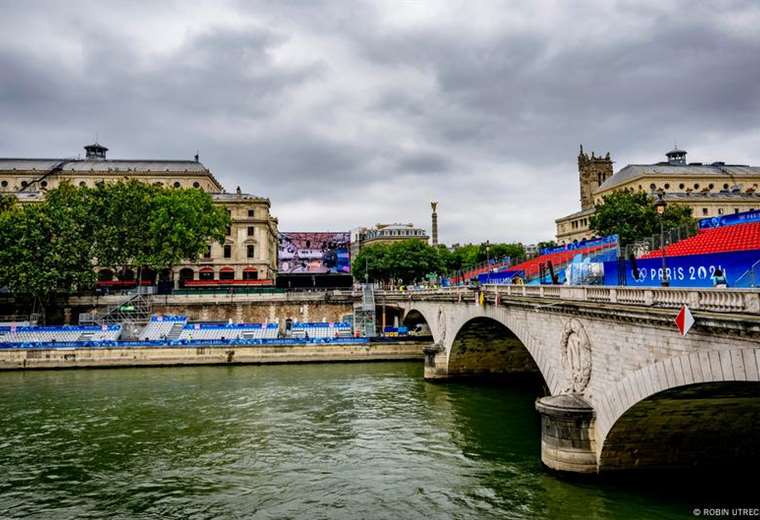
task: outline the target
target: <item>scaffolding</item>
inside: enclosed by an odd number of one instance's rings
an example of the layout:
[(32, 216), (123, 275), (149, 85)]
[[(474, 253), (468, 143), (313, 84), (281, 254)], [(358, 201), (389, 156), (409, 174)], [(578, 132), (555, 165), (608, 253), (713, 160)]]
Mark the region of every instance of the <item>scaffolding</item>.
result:
[(129, 295), (123, 301), (111, 306), (100, 312), (82, 313), (79, 316), (79, 324), (84, 325), (91, 324), (95, 325), (124, 324), (146, 324), (150, 319), (152, 307), (151, 301), (138, 291)]
[(376, 326), (376, 310), (374, 294), (374, 286), (371, 284), (362, 284), (362, 302), (354, 305), (354, 315), (353, 319), (354, 325), (354, 330), (359, 332), (362, 337), (374, 337), (377, 335)]

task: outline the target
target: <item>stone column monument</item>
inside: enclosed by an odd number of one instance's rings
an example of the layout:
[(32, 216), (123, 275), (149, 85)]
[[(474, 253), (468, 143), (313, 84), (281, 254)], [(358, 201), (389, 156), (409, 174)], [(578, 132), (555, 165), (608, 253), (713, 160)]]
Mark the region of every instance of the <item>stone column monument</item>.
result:
[(438, 231), (437, 212), (437, 208), (438, 202), (436, 201), (431, 202), (432, 212), (432, 227), (431, 232), (432, 246), (438, 246)]

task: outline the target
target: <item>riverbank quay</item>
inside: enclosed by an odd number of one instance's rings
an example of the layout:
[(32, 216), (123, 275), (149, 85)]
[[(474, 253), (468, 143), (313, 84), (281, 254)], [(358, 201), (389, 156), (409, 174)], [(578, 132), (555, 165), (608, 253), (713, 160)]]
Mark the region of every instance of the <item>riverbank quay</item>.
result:
[(340, 343), (311, 343), (297, 342), (262, 345), (209, 344), (203, 345), (161, 345), (136, 344), (127, 346), (31, 348), (0, 348), (0, 370), (16, 370), (161, 366), (317, 363), (385, 361), (411, 361), (424, 359), (423, 348), (427, 343), (413, 341), (395, 342), (369, 342), (358, 338), (350, 342)]

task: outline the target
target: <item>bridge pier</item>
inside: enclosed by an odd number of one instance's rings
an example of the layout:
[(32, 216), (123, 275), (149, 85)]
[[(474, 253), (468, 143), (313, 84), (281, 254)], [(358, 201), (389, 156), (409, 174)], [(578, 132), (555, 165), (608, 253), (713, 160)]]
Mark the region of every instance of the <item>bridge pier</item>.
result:
[(439, 380), (448, 378), (448, 360), (445, 354), (445, 348), (438, 343), (423, 347), (423, 352), (425, 356), (424, 365), (424, 379), (429, 380)]
[(536, 408), (541, 417), (541, 461), (550, 469), (562, 472), (589, 474), (597, 473), (598, 466), (595, 451), (595, 443), (594, 424), (595, 416), (593, 408), (578, 394), (561, 394), (542, 398), (536, 400)]

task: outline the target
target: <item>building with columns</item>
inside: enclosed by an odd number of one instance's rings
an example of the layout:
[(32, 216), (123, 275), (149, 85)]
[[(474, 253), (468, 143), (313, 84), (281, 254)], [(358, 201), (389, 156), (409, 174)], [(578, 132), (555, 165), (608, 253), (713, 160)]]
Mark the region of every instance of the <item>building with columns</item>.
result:
[(363, 247), (375, 244), (384, 244), (413, 239), (419, 240), (427, 243), (430, 238), (427, 234), (424, 229), (416, 227), (411, 223), (405, 224), (400, 223), (386, 224), (378, 224), (371, 228), (361, 227), (351, 230), (351, 258), (355, 258)]
[(604, 156), (588, 155), (581, 146), (578, 161), (581, 210), (556, 220), (556, 240), (560, 245), (592, 238), (594, 234), (590, 227), (590, 218), (595, 212), (595, 205), (601, 204), (605, 195), (618, 191), (645, 192), (655, 195), (661, 192), (666, 203), (686, 205), (691, 206), (695, 219), (754, 210), (760, 208), (760, 167), (716, 162), (708, 163), (686, 162), (687, 151), (675, 149), (666, 154), (667, 160), (652, 164), (631, 164), (614, 173), (609, 153)]
[[(173, 280), (185, 282), (191, 280), (274, 280), (277, 267), (277, 219), (270, 214), (270, 200), (264, 197), (242, 193), (239, 187), (235, 193), (227, 193), (209, 169), (200, 162), (197, 154), (193, 160), (140, 160), (108, 159), (106, 155), (108, 149), (97, 143), (85, 147), (85, 158), (0, 158), (0, 193), (14, 194), (23, 204), (42, 200), (46, 192), (67, 181), (76, 186), (94, 186), (98, 183), (133, 179), (166, 187), (199, 189), (209, 193), (216, 204), (227, 209), (232, 221), (224, 243), (211, 243), (207, 253), (194, 263), (187, 262), (174, 268), (172, 273), (155, 273), (159, 279), (166, 279), (173, 273)], [(111, 281), (116, 274), (102, 268), (98, 274), (101, 281)], [(125, 279), (134, 274), (128, 272), (119, 274)]]

